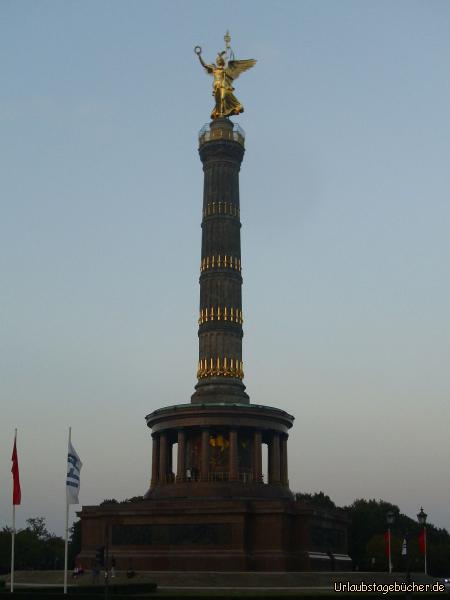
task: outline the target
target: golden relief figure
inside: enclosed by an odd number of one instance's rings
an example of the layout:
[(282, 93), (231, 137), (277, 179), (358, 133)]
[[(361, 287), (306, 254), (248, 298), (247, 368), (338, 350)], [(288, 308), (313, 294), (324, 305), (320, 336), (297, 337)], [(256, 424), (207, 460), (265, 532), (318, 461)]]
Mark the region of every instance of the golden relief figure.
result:
[(238, 78), (240, 74), (253, 67), (257, 61), (255, 59), (235, 60), (234, 55), (229, 44), (231, 39), (228, 33), (224, 37), (226, 44), (226, 49), (218, 54), (216, 59), (216, 63), (206, 64), (201, 55), (202, 50), (200, 46), (196, 46), (194, 50), (207, 73), (213, 76), (213, 90), (212, 94), (215, 99), (215, 106), (211, 114), (211, 119), (215, 119), (237, 115), (243, 112), (244, 108), (234, 94), (233, 82)]

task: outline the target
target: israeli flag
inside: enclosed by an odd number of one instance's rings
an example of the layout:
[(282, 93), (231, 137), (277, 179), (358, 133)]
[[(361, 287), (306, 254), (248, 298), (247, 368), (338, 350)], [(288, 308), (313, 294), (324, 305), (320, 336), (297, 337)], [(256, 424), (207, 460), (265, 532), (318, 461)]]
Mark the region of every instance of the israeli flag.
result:
[(80, 472), (82, 465), (82, 463), (78, 455), (72, 445), (69, 439), (68, 448), (67, 477), (66, 482), (66, 492), (67, 504), (79, 504), (79, 500), (78, 496), (80, 487)]

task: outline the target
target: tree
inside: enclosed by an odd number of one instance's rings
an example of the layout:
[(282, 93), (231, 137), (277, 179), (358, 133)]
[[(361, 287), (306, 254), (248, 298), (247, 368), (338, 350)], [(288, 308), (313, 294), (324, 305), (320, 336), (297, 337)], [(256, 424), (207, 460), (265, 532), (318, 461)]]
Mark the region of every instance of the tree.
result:
[(26, 520), (27, 525), (28, 525), (27, 529), (34, 535), (35, 535), (37, 539), (42, 540), (47, 539), (50, 535), (46, 528), (45, 517), (33, 517), (35, 518), (30, 518)]
[(386, 530), (386, 515), (388, 511), (392, 511), (396, 517), (398, 522), (399, 508), (396, 506), (384, 501), (358, 499), (345, 509), (351, 521), (348, 533), (348, 550), (355, 566), (358, 566), (359, 570), (370, 570), (371, 564), (370, 557), (367, 552), (367, 545), (373, 536), (383, 534)]
[[(394, 571), (401, 572), (405, 571), (406, 566), (401, 554), (402, 543), (407, 531), (409, 540), (408, 548), (410, 567), (412, 571), (422, 571), (424, 567), (423, 558), (419, 551), (418, 539), (421, 527), (417, 521), (401, 513), (399, 507), (382, 500), (369, 500), (357, 499), (349, 506), (345, 508), (351, 520), (348, 539), (349, 553), (355, 566), (362, 570), (388, 570), (387, 558), (383, 549), (383, 543), (384, 535), (387, 530), (386, 516), (388, 511), (393, 511), (395, 518), (394, 523), (391, 529), (391, 554)], [(427, 544), (428, 572), (434, 576), (443, 576), (448, 574), (448, 566), (450, 562), (450, 534), (444, 529), (439, 529), (431, 524), (427, 524)], [(371, 561), (375, 557), (375, 564)]]
[[(64, 561), (64, 540), (60, 537), (48, 532), (44, 517), (35, 517), (27, 520), (27, 527), (16, 532), (15, 541), (15, 566), (17, 570), (30, 569), (53, 569), (62, 568)], [(4, 573), (10, 571), (11, 541), (11, 528), (4, 528), (0, 533), (0, 571)]]
[(321, 491), (313, 494), (307, 493), (296, 493), (295, 496), (296, 500), (304, 502), (318, 508), (333, 509), (337, 508), (335, 504), (328, 495), (324, 494), (325, 493)]
[(11, 529), (8, 527), (4, 527), (0, 532), (0, 574), (9, 572), (10, 568), (11, 537)]
[(74, 568), (76, 556), (80, 553), (81, 549), (81, 520), (74, 521), (74, 522), (70, 530), (69, 548), (68, 555), (68, 562), (70, 568)]

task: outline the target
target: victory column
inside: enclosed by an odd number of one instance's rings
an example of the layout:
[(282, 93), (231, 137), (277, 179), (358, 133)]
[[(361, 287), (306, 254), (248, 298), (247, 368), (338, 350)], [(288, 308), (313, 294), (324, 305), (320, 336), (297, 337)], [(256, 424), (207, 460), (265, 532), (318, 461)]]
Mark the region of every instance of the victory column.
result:
[(199, 136), (199, 152), (204, 171), (201, 258), (200, 262), (199, 357), (195, 390), (190, 402), (161, 408), (146, 416), (152, 439), (151, 482), (143, 501), (86, 507), (81, 511), (83, 547), (78, 559), (88, 564), (94, 560), (95, 550), (109, 539), (119, 569), (165, 570), (182, 571), (281, 571), (348, 568), (346, 532), (347, 520), (341, 512), (312, 508), (296, 500), (289, 488), (287, 442), (294, 418), (279, 408), (250, 403), (243, 381), (241, 268), (239, 174), (244, 152), (244, 131), (228, 117), (243, 113), (243, 106), (234, 94), (234, 80), (257, 63), (254, 59), (236, 60), (226, 33), (226, 48), (217, 54), (216, 63), (207, 64), (203, 59), (199, 45), (194, 49), (202, 66), (213, 79), (214, 107), (211, 114), (212, 121), (201, 129)]

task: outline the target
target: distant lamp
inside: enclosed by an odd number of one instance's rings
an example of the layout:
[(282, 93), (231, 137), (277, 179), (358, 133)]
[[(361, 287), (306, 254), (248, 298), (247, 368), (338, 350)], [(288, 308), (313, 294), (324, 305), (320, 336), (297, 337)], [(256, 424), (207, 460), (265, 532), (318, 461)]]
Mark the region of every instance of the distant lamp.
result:
[(428, 515), (424, 512), (423, 507), (421, 507), (420, 511), (417, 515), (418, 522), (422, 525), (425, 526), (426, 524), (427, 516)]
[[(386, 520), (388, 525), (391, 526), (394, 524), (395, 520), (395, 515), (393, 511), (388, 511), (386, 515)], [(426, 516), (425, 517), (426, 519)]]

